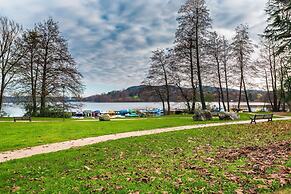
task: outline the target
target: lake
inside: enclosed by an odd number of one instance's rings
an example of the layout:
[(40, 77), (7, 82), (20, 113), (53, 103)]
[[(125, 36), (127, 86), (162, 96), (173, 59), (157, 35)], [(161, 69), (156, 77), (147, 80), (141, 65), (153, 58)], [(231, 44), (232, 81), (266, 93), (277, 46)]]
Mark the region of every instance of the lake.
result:
[[(81, 104), (81, 108), (73, 110), (70, 111), (75, 112), (87, 110), (96, 111), (94, 110), (99, 110), (103, 112), (113, 110), (111, 111), (115, 111), (127, 109), (148, 109), (157, 108), (162, 109), (162, 103), (151, 102), (147, 102), (143, 103), (142, 102), (134, 103), (97, 103), (83, 102)], [(12, 117), (17, 116), (23, 116), (25, 113), (25, 111), (21, 105), (11, 104), (4, 104), (4, 109), (3, 109), (8, 115)], [(185, 103), (181, 102), (171, 102), (172, 110), (177, 109), (182, 109), (186, 108)], [(268, 104), (267, 103), (259, 102), (253, 102), (249, 104), (251, 104), (252, 108), (261, 107), (261, 108)], [(218, 103), (216, 102), (210, 102), (212, 103), (208, 103), (211, 107), (214, 106), (218, 107)], [(229, 106), (233, 107), (237, 106), (237, 102), (231, 102)], [(242, 107), (246, 106), (246, 102), (242, 102)], [(79, 105), (80, 105), (80, 103), (75, 103)]]

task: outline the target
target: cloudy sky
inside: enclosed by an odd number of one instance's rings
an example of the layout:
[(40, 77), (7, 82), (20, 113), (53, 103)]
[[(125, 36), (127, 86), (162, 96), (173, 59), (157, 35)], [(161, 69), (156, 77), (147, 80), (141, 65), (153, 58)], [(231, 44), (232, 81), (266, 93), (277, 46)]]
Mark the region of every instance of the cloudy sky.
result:
[[(0, 15), (8, 17), (15, 20), (20, 23), (26, 28), (32, 27), (33, 24), (51, 17), (58, 21), (63, 34), (69, 42), (70, 49), (78, 64), (80, 70), (84, 76), (84, 83), (86, 86), (85, 96), (88, 95), (126, 88), (133, 85), (138, 85), (142, 81), (148, 67), (149, 57), (153, 49), (171, 47), (174, 40), (174, 34), (177, 26), (176, 19), (178, 9), (186, 0), (0, 0)], [(245, 23), (249, 24), (252, 38), (257, 41), (257, 34), (262, 33), (265, 26), (265, 22), (264, 7), (267, 0), (207, 0), (208, 5), (213, 19), (213, 25), (214, 29), (230, 38), (232, 36), (234, 28), (241, 23)]]

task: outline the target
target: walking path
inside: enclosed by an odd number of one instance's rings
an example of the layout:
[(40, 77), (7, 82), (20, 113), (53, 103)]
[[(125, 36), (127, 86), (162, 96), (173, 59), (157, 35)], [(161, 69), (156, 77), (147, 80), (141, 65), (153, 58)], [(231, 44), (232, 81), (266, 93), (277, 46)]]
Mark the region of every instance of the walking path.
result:
[[(26, 148), (18, 150), (4, 152), (0, 153), (0, 164), (7, 161), (12, 160), (29, 157), (40, 154), (50, 153), (69, 149), (98, 143), (132, 137), (137, 137), (142, 136), (162, 133), (169, 132), (186, 130), (193, 129), (220, 126), (236, 125), (249, 124), (251, 121), (239, 121), (235, 122), (215, 123), (205, 124), (185, 126), (166, 128), (157, 129), (141, 131), (138, 131), (122, 133), (95, 137), (81, 139), (62, 142), (44, 145)], [(272, 119), (275, 121), (291, 120), (291, 117), (285, 117), (283, 118)], [(260, 120), (256, 122), (266, 122), (265, 120)]]

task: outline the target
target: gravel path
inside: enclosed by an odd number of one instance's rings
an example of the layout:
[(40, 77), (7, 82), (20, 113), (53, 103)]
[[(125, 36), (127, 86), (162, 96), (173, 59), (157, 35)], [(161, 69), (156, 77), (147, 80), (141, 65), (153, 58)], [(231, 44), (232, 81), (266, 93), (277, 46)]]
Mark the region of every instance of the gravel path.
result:
[[(6, 162), (6, 161), (18, 159), (23, 158), (30, 157), (34, 155), (49, 153), (55, 152), (88, 145), (109, 141), (126, 138), (142, 136), (162, 133), (167, 132), (179, 131), (186, 130), (201, 128), (220, 126), (248, 124), (251, 122), (249, 121), (239, 121), (235, 122), (217, 123), (184, 126), (167, 128), (155, 129), (152, 130), (138, 131), (122, 133), (95, 137), (81, 139), (62, 142), (44, 145), (26, 148), (18, 150), (4, 152), (0, 153), (0, 163)], [(291, 117), (286, 117), (282, 118), (274, 119), (274, 121), (285, 120), (291, 120)], [(257, 121), (260, 122), (267, 122), (262, 120)]]

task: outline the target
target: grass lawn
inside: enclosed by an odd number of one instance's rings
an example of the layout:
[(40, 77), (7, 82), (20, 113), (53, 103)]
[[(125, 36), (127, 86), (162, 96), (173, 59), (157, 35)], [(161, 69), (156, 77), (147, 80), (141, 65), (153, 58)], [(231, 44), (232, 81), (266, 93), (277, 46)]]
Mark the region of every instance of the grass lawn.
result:
[[(198, 129), (166, 133), (155, 135), (117, 140), (80, 148), (13, 161), (0, 164), (0, 193), (16, 192), (23, 193), (84, 193), (97, 192), (112, 193), (116, 192), (123, 193), (215, 193), (223, 192), (228, 193), (274, 192), (283, 193), (290, 191), (290, 174), (291, 162), (290, 153), (291, 131), (291, 121), (281, 122), (265, 123), (254, 125), (244, 125)], [(282, 187), (286, 190), (281, 191)]]
[[(80, 122), (69, 119), (64, 122), (55, 121), (24, 123), (19, 122), (15, 123), (11, 122), (0, 122), (0, 151), (4, 151), (45, 144), (88, 137), (92, 137), (110, 134), (134, 131), (177, 126), (190, 125), (213, 122), (221, 122), (217, 117), (211, 121), (203, 122), (193, 122), (189, 114), (182, 116), (174, 116), (134, 120), (121, 120), (109, 122), (89, 121)], [(241, 114), (241, 120), (248, 120), (249, 118), (248, 114)]]

